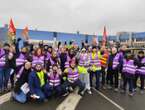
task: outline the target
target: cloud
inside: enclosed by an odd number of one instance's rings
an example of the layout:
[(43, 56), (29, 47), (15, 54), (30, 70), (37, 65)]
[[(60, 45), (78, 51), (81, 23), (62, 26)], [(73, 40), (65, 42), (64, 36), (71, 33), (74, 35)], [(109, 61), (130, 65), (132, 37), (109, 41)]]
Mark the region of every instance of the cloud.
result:
[(0, 25), (2, 25), (9, 22), (11, 16), (14, 20), (16, 27), (21, 28), (22, 28), (26, 25), (27, 25), (32, 29), (37, 28), (41, 30), (57, 31), (64, 32), (75, 32), (78, 30), (82, 33), (94, 34), (92, 33), (102, 34), (103, 26), (106, 25), (109, 34), (116, 34), (116, 32), (121, 31), (145, 31), (145, 14), (144, 16), (145, 6), (144, 8), (145, 1), (143, 0), (10, 0), (1, 0), (0, 9)]

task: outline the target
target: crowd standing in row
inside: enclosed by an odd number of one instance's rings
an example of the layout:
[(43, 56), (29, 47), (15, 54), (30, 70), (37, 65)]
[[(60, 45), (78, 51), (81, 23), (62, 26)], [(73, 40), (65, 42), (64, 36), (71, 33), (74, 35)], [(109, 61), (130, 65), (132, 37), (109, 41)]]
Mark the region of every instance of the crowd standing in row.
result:
[(3, 92), (8, 90), (9, 79), (11, 86), (13, 99), (21, 103), (24, 103), (28, 101), (34, 100), (43, 102), (43, 101), (52, 97), (52, 96), (56, 97), (65, 96), (72, 92), (77, 88), (79, 95), (83, 96), (85, 92), (92, 95), (92, 88), (97, 90), (104, 89), (110, 89), (116, 92), (126, 93), (127, 89), (127, 83), (129, 86), (129, 90), (128, 95), (133, 96), (137, 89), (138, 79), (140, 77), (140, 92), (144, 93), (145, 64), (144, 50), (140, 50), (137, 55), (133, 55), (131, 51), (125, 46), (121, 46), (120, 48), (112, 47), (108, 48), (104, 46), (100, 47), (95, 45), (83, 45), (81, 49), (74, 43), (71, 42), (69, 45), (59, 43), (58, 47), (54, 47), (46, 45), (40, 44), (37, 47), (34, 45), (29, 48), (25, 46), (19, 49), (19, 43), (20, 39), (19, 39), (10, 45), (6, 43), (0, 49), (0, 93), (4, 93)]

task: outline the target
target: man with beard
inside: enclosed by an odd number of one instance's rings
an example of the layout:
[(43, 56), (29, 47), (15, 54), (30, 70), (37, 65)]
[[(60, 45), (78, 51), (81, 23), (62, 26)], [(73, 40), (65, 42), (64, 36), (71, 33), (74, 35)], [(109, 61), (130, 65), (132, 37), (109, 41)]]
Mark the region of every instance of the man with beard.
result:
[(30, 98), (31, 98), (35, 100), (37, 100), (41, 102), (43, 102), (44, 101), (46, 97), (44, 93), (45, 89), (45, 86), (47, 82), (47, 75), (43, 72), (43, 68), (42, 64), (39, 64), (39, 63), (35, 65), (34, 71), (32, 71), (29, 75), (28, 83), (30, 88), (30, 95), (31, 93)]

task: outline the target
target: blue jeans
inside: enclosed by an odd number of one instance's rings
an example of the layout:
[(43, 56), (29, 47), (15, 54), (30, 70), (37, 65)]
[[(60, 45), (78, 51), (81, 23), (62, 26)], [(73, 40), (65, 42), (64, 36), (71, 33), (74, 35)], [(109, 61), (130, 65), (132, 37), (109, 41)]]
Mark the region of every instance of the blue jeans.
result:
[(90, 74), (90, 84), (92, 88), (93, 84), (93, 78), (95, 74), (96, 80), (96, 84), (95, 88), (98, 90), (100, 86), (100, 77), (101, 71), (94, 71), (96, 72), (91, 71)]
[(0, 68), (0, 90), (4, 89), (3, 88), (4, 83), (3, 80), (3, 75), (4, 73), (2, 68)]
[(39, 101), (44, 101), (45, 97), (45, 96), (44, 92), (40, 89), (36, 89), (38, 88), (34, 89), (35, 94), (40, 97)]
[(74, 90), (75, 87), (79, 87), (79, 89), (78, 93), (81, 93), (85, 88), (85, 84), (83, 83), (78, 79), (74, 82), (73, 83), (68, 81), (64, 82), (65, 87), (70, 87), (71, 86)]
[(59, 96), (62, 95), (63, 92), (62, 89), (61, 85), (55, 86), (56, 87), (50, 86), (48, 83), (46, 86), (45, 84), (44, 92), (47, 98), (53, 95)]
[(4, 80), (3, 78), (4, 84), (4, 88), (7, 88), (9, 79), (10, 78), (10, 74), (11, 68), (7, 68), (3, 69), (3, 76)]
[(26, 93), (25, 95), (22, 91), (18, 94), (16, 93), (13, 97), (15, 100), (21, 103), (25, 103), (27, 100), (27, 98)]
[(134, 84), (133, 86), (134, 76), (132, 75), (125, 75), (124, 80), (123, 86), (123, 90), (126, 91), (127, 82), (129, 85), (129, 92), (133, 93), (131, 92), (133, 92)]

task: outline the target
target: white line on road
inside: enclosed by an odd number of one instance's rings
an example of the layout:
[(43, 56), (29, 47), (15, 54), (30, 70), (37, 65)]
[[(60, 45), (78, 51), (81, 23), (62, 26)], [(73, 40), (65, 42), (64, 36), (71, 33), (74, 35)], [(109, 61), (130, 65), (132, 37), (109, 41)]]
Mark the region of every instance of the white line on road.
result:
[(3, 103), (8, 101), (9, 99), (10, 101), (11, 93), (12, 92), (10, 92), (5, 94), (1, 96), (0, 97), (0, 105), (3, 104)]
[(125, 110), (125, 109), (112, 100), (105, 95), (99, 91), (98, 91), (94, 88), (92, 89), (96, 91), (96, 92), (107, 100), (115, 106), (120, 110)]
[(79, 95), (75, 93), (71, 93), (60, 105), (57, 105), (59, 106), (55, 109), (58, 110), (75, 110), (75, 109), (79, 102), (82, 97)]

